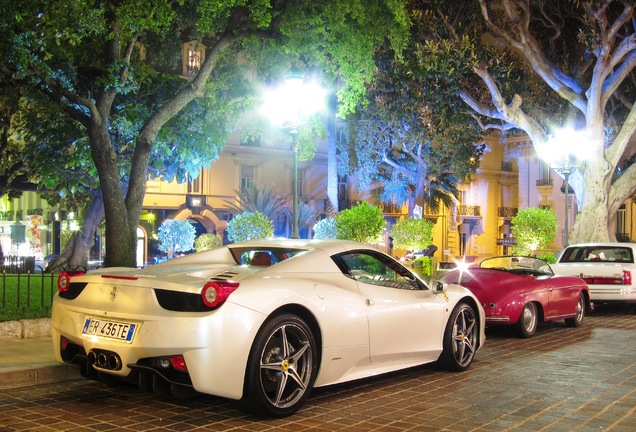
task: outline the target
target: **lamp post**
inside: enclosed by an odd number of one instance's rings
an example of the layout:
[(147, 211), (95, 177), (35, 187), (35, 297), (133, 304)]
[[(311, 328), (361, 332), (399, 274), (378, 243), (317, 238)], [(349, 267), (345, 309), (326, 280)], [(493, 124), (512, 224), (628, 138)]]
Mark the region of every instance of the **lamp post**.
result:
[(554, 167), (555, 171), (564, 177), (565, 187), (564, 185), (565, 205), (564, 230), (564, 246), (568, 246), (569, 226), (568, 222), (569, 218), (569, 183), (568, 183), (570, 174), (576, 169), (576, 166), (570, 165), (569, 160), (566, 159), (567, 163), (566, 163), (561, 167)]
[(567, 246), (569, 242), (569, 178), (585, 161), (588, 157), (587, 153), (591, 148), (589, 140), (585, 137), (585, 131), (576, 131), (565, 129), (557, 132), (546, 141), (536, 145), (537, 156), (544, 161), (553, 169), (564, 178), (565, 207), (564, 228), (564, 242), (563, 246)]
[(298, 190), (298, 130), (292, 127), (289, 131), (292, 141), (293, 162), (292, 173), (292, 231), (291, 238), (296, 239), (300, 238), (298, 224)]
[(305, 74), (297, 70), (292, 70), (286, 75), (285, 84), (275, 89), (271, 89), (264, 94), (263, 113), (269, 117), (275, 125), (276, 124), (288, 131), (292, 144), (292, 156), (293, 160), (292, 171), (292, 229), (291, 238), (299, 239), (298, 214), (299, 196), (298, 185), (298, 137), (300, 128), (311, 114), (321, 110), (325, 102), (325, 95), (323, 89), (314, 82), (305, 83)]

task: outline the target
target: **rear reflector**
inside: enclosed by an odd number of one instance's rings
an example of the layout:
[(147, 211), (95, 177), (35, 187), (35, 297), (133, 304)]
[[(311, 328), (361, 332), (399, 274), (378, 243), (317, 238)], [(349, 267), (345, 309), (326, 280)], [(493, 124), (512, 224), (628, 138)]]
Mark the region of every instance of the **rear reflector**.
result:
[(187, 365), (186, 365), (184, 357), (181, 355), (176, 355), (178, 356), (173, 356), (169, 358), (170, 362), (174, 369), (175, 369), (182, 372), (186, 372), (187, 370)]

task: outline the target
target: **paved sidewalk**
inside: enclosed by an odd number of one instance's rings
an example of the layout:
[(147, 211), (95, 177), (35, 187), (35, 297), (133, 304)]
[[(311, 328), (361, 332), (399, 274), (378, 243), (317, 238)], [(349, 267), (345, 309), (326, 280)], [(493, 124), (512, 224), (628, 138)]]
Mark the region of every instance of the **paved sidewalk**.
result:
[(27, 338), (0, 338), (0, 390), (23, 387), (33, 385), (57, 382), (81, 378), (78, 369), (72, 366), (57, 363), (54, 358), (51, 337), (47, 336)]

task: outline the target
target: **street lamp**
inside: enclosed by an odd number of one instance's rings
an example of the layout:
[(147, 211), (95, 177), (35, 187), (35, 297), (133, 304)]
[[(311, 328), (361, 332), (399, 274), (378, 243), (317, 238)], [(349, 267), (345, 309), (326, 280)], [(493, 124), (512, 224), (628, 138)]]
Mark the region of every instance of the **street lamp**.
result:
[(292, 170), (292, 231), (291, 238), (299, 239), (298, 220), (298, 139), (299, 129), (307, 120), (310, 115), (321, 110), (325, 102), (325, 91), (314, 81), (306, 82), (304, 73), (297, 70), (292, 70), (286, 75), (285, 84), (264, 93), (263, 113), (269, 117), (273, 123), (288, 131), (292, 142), (293, 165)]
[(570, 175), (576, 171), (584, 162), (588, 157), (586, 152), (590, 150), (589, 140), (586, 137), (584, 131), (575, 131), (567, 129), (560, 130), (543, 143), (536, 145), (537, 155), (559, 174), (564, 178), (565, 209), (564, 228), (564, 246), (568, 246), (569, 226), (569, 181)]

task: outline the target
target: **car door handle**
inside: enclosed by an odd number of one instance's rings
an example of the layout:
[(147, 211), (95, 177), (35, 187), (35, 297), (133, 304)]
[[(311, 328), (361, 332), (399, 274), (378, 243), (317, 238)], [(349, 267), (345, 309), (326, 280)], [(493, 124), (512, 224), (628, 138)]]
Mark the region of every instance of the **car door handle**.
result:
[(366, 300), (366, 304), (367, 306), (371, 306), (375, 304), (375, 301), (372, 299), (367, 298)]

